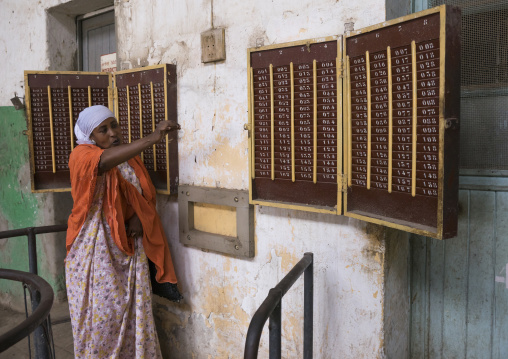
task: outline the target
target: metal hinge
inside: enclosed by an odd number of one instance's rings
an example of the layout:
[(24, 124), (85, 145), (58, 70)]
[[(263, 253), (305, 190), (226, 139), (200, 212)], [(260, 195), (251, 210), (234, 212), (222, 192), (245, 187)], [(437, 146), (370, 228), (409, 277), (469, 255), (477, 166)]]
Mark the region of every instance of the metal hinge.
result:
[(347, 191), (347, 179), (346, 175), (342, 175), (341, 178), (341, 191), (344, 193), (348, 192)]
[(338, 76), (340, 78), (344, 78), (345, 71), (346, 71), (345, 67), (345, 63), (344, 59), (340, 59), (338, 62), (339, 71)]

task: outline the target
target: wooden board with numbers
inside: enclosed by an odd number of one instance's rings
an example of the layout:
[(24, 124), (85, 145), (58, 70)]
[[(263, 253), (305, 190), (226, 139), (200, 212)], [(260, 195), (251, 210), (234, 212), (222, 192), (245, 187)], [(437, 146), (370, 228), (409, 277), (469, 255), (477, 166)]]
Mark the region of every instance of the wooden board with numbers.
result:
[[(32, 192), (70, 191), (70, 177), (68, 163), (70, 153), (77, 145), (73, 131), (80, 112), (87, 107), (100, 104), (110, 108), (115, 114), (121, 126), (124, 142), (130, 142), (153, 132), (156, 124), (162, 120), (177, 118), (176, 103), (176, 73), (174, 65), (159, 65), (151, 67), (113, 73), (63, 72), (47, 72), (25, 71), (26, 97), (32, 183)], [(156, 188), (159, 193), (176, 193), (178, 182), (178, 149), (176, 132), (172, 132), (161, 144), (156, 145), (155, 154), (153, 148), (143, 152), (141, 156)]]
[(344, 38), (347, 96), (346, 107), (347, 119), (346, 123), (347, 165), (344, 169), (347, 177), (347, 192), (345, 198), (345, 214), (354, 217), (437, 238), (455, 237), (457, 228), (460, 71), (460, 13), (456, 8), (442, 6), (351, 33)]
[[(122, 71), (114, 73), (115, 92), (117, 101), (116, 115), (122, 129), (124, 140), (130, 142), (139, 139), (152, 133), (159, 122), (168, 119), (177, 120), (176, 97), (176, 65), (158, 65), (140, 69)], [(159, 192), (168, 194), (177, 192), (178, 180), (178, 157), (177, 132), (173, 131), (160, 143), (141, 153), (141, 157), (151, 177), (152, 181)]]
[(440, 239), (456, 236), (458, 204), (458, 172), (460, 81), (460, 12), (456, 7), (443, 6), (348, 33), (342, 38), (329, 38), (248, 49), (249, 110), (250, 188), (251, 203), (318, 212), (340, 214)]
[(61, 72), (45, 72), (25, 71), (25, 94), (27, 109), (31, 172), (32, 178), (31, 184), (33, 192), (58, 191), (70, 191), (70, 177), (68, 165), (68, 159), (71, 152), (77, 144), (74, 135), (74, 126), (80, 113), (83, 109), (92, 105), (103, 105), (111, 108), (111, 98), (110, 94), (111, 78), (109, 74), (103, 73)]
[(339, 74), (340, 70), (341, 41), (333, 37), (319, 41), (308, 41), (264, 48), (250, 49), (248, 55), (250, 126), (250, 147), (251, 203), (264, 204), (282, 207), (296, 208), (325, 213), (340, 213), (341, 208), (338, 184), (341, 179), (340, 173), (342, 157), (341, 139), (342, 129), (341, 125), (342, 107), (341, 102), (342, 80)]

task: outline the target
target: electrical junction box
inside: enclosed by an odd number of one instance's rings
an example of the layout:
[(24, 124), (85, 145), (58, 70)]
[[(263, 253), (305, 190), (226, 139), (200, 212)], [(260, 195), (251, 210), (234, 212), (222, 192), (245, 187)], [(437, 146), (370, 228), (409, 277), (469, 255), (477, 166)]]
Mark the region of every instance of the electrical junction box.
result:
[(226, 59), (225, 42), (225, 28), (220, 28), (218, 29), (212, 29), (201, 33), (201, 44), (202, 62), (204, 63), (220, 61)]

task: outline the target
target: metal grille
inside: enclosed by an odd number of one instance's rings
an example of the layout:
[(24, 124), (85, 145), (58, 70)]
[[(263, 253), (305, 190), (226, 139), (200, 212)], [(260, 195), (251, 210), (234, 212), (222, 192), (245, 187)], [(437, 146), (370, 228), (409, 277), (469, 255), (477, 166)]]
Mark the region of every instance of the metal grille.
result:
[(466, 174), (499, 175), (508, 175), (508, 2), (504, 0), (429, 0), (429, 8), (444, 4), (462, 7), (461, 90), (461, 132), (460, 161), (461, 173)]

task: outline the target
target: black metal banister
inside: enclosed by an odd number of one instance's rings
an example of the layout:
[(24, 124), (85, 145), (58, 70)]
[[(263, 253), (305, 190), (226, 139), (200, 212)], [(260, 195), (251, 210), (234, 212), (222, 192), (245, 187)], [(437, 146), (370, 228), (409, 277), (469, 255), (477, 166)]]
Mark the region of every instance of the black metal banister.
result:
[(281, 308), (282, 298), (293, 285), (300, 276), (304, 273), (304, 359), (308, 359), (312, 358), (313, 329), (312, 325), (313, 319), (313, 253), (305, 253), (304, 256), (293, 268), (275, 287), (270, 290), (268, 295), (254, 315), (249, 326), (246, 339), (244, 359), (257, 359), (261, 334), (266, 321), (270, 318), (269, 328), (270, 332), (269, 337), (270, 342), (269, 345), (270, 359), (276, 359), (281, 357)]
[[(28, 242), (29, 273), (23, 272), (19, 273), (38, 275), (37, 261), (36, 240), (36, 234), (45, 234), (49, 233), (62, 232), (67, 230), (67, 224), (55, 225), (35, 227), (30, 227), (12, 230), (0, 231), (0, 239), (27, 236)], [(31, 353), (29, 334), (34, 331), (34, 345), (37, 358), (49, 358), (54, 356), (49, 345), (50, 338), (51, 324), (49, 320), (46, 326), (42, 325), (36, 326), (34, 330), (30, 330), (24, 329), (24, 336), (29, 338), (29, 353)], [(39, 313), (40, 303), (42, 293), (37, 290), (33, 290), (29, 287), (31, 294), (32, 317), (34, 313)], [(49, 310), (41, 320), (49, 319)], [(51, 304), (52, 306), (54, 293), (51, 287)], [(13, 330), (18, 328), (18, 326), (4, 334), (9, 336)], [(0, 273), (7, 271), (2, 269)], [(0, 337), (0, 343), (4, 342)], [(6, 277), (0, 277), (0, 278), (11, 279)], [(18, 341), (10, 343), (13, 345)], [(12, 279), (22, 281), (24, 280)]]
[(29, 317), (16, 326), (0, 336), (0, 353), (6, 350), (11, 346), (15, 344), (37, 329), (48, 317), (54, 300), (54, 293), (49, 283), (37, 275), (21, 271), (6, 269), (0, 269), (0, 278), (3, 279), (18, 281), (28, 285), (32, 295), (39, 296), (40, 300)]

